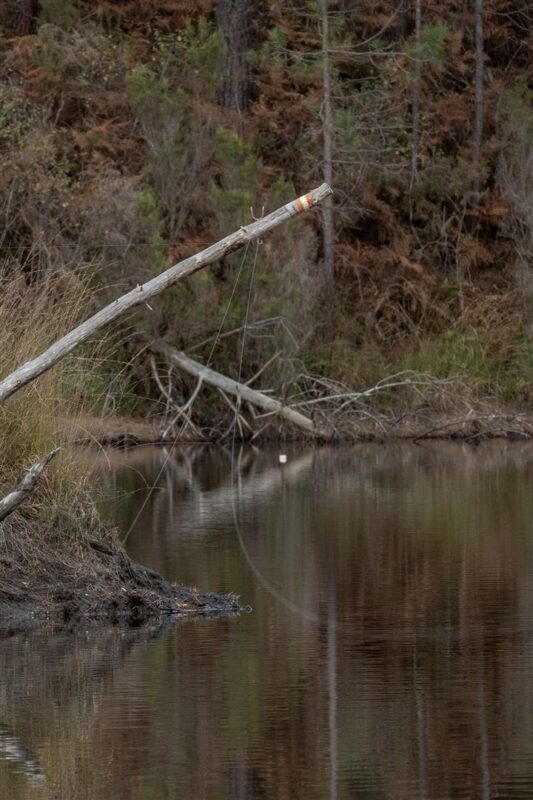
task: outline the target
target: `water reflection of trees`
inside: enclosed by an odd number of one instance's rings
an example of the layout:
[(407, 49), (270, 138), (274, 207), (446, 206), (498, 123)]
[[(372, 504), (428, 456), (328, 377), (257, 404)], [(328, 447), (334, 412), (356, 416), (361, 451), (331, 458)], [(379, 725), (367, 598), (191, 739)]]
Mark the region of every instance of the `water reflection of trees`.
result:
[[(127, 781), (126, 759), (116, 759), (115, 753), (120, 751), (120, 736), (116, 737), (110, 750), (99, 751), (98, 742), (105, 724), (108, 702), (116, 687), (116, 675), (123, 669), (136, 645), (148, 638), (148, 634), (127, 635), (117, 630), (101, 631), (93, 627), (89, 631), (61, 632), (46, 630), (15, 634), (0, 641), (0, 714), (2, 739), (11, 743), (9, 750), (0, 745), (0, 797), (12, 800), (25, 800), (29, 798), (86, 798), (91, 800), (108, 796), (106, 787), (118, 764), (122, 782)], [(131, 750), (132, 734), (124, 739), (124, 754)]]
[[(530, 620), (531, 565), (529, 484), (533, 468), (533, 448), (526, 446), (511, 447), (497, 443), (481, 449), (454, 445), (343, 448), (290, 454), (288, 470), (276, 464), (276, 453), (245, 456), (231, 486), (225, 454), (191, 462), (185, 452), (175, 459), (188, 476), (188, 487), (158, 494), (158, 526), (167, 563), (174, 538), (214, 537), (232, 527), (232, 495), (235, 491), (246, 545), (260, 571), (291, 601), (324, 621), (318, 626), (293, 616), (261, 632), (261, 650), (269, 648), (264, 673), (260, 666), (257, 681), (269, 710), (261, 752), (269, 751), (269, 741), (283, 742), (282, 750), (268, 753), (267, 797), (283, 788), (295, 797), (305, 784), (308, 797), (317, 784), (304, 776), (311, 762), (324, 779), (316, 796), (334, 792), (327, 756), (331, 749), (331, 677), (326, 674), (331, 658), (331, 634), (325, 631), (332, 590), (338, 618), (336, 688), (339, 793), (351, 788), (382, 797), (447, 796), (466, 791), (473, 797), (493, 796), (497, 785), (505, 785), (512, 797), (513, 773), (528, 763), (509, 749), (510, 740), (518, 747), (515, 727), (505, 722), (516, 712), (527, 730), (532, 697), (528, 671), (519, 656)], [(258, 617), (281, 613), (265, 592), (242, 580), (243, 561), (233, 538), (216, 547), (205, 571), (191, 553), (187, 569), (198, 578), (217, 576), (224, 589), (239, 581), (245, 598), (255, 606)]]
[[(277, 453), (243, 454), (237, 468), (239, 517), (246, 547), (263, 575), (310, 616), (291, 614), (252, 580), (233, 532), (232, 487), (228, 477), (228, 454), (171, 453), (173, 464), (161, 472), (161, 451), (145, 451), (132, 472), (117, 472), (115, 488), (139, 489), (122, 509), (125, 529), (135, 519), (146, 496), (142, 487), (158, 476), (158, 488), (140, 514), (130, 538), (135, 556), (204, 588), (237, 589), (254, 608), (252, 616), (184, 626), (145, 647), (132, 647), (115, 634), (69, 646), (55, 638), (24, 650), (19, 640), (0, 645), (0, 720), (16, 737), (29, 764), (36, 763), (56, 790), (50, 797), (115, 798), (352, 798), (533, 797), (533, 676), (530, 496), (533, 450), (526, 447), (474, 449), (448, 446), (438, 448), (364, 447), (289, 453), (288, 469), (278, 466)], [(16, 765), (0, 770), (0, 797), (23, 798), (42, 796)]]

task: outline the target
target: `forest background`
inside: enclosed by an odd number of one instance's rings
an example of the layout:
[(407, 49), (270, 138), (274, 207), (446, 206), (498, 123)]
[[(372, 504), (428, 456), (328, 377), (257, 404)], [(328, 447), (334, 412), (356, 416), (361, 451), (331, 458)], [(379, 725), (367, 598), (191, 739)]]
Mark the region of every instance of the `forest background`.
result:
[[(327, 180), (336, 191), (332, 204), (286, 226), (246, 253), (232, 256), (175, 288), (38, 383), (40, 422), (83, 408), (94, 414), (169, 415), (169, 403), (183, 406), (196, 384), (147, 354), (137, 334), (161, 338), (232, 377), (247, 380), (261, 371), (261, 384), (290, 402), (323, 380), (326, 390), (395, 384), (372, 396), (380, 410), (417, 406), (448, 410), (458, 403), (530, 410), (532, 398), (531, 298), (533, 294), (533, 88), (531, 8), (527, 0), (356, 0), (196, 0), (8, 0), (0, 9), (0, 322), (3, 344), (0, 374), (6, 374), (93, 310), (261, 214)], [(204, 422), (227, 409), (221, 397), (204, 389), (198, 413)], [(243, 319), (249, 313), (243, 352)], [(13, 430), (13, 414), (2, 412)], [(212, 347), (222, 319), (222, 335)]]

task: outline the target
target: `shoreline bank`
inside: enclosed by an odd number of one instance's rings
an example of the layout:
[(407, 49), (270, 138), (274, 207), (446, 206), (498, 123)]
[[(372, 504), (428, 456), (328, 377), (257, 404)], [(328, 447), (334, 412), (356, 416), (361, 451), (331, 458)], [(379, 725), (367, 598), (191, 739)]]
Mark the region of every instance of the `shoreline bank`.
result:
[(27, 530), (36, 537), (41, 536), (38, 558), (31, 560), (19, 559), (13, 550), (0, 559), (0, 635), (18, 630), (27, 630), (47, 624), (84, 624), (89, 621), (133, 628), (149, 624), (161, 624), (166, 620), (182, 621), (199, 618), (229, 616), (249, 611), (247, 607), (242, 606), (236, 595), (207, 592), (169, 582), (157, 572), (133, 561), (109, 534), (109, 530), (102, 526), (102, 537), (83, 539), (68, 559), (52, 548), (46, 549), (46, 532), (38, 530), (39, 522), (26, 522)]
[[(325, 443), (343, 443), (392, 441), (455, 440), (474, 443), (478, 441), (501, 438), (510, 441), (521, 441), (533, 439), (533, 412), (523, 411), (499, 411), (481, 410), (455, 414), (427, 409), (395, 413), (365, 413), (364, 418), (349, 416), (336, 421), (329, 437), (315, 436), (306, 436), (299, 430), (291, 429), (284, 425), (273, 427), (254, 442), (299, 441)], [(228, 437), (206, 434), (205, 438), (183, 437), (162, 437), (156, 423), (118, 417), (111, 420), (85, 419), (83, 429), (79, 428), (77, 434), (74, 426), (67, 430), (68, 437), (76, 444), (85, 445), (95, 444), (108, 447), (127, 448), (143, 445), (174, 445), (215, 444)], [(245, 437), (237, 436), (235, 441), (244, 444), (253, 440), (253, 433)], [(320, 424), (324, 427), (327, 423), (327, 417), (321, 417)]]

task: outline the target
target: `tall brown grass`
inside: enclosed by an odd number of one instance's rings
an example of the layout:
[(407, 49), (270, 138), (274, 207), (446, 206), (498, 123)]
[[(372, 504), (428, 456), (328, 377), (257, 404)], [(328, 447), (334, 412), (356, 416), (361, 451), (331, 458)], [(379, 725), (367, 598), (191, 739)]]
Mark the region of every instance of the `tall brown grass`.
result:
[[(73, 354), (60, 364), (14, 395), (0, 407), (0, 497), (15, 486), (25, 468), (54, 448), (68, 443), (65, 431), (76, 427), (76, 419), (85, 416), (101, 404), (102, 366), (105, 342), (99, 341)], [(71, 562), (76, 549), (72, 543), (100, 525), (91, 494), (91, 477), (68, 445), (47, 470), (35, 495), (8, 519), (10, 525), (2, 527), (2, 537), (8, 550), (22, 557), (41, 561), (53, 552), (63, 552), (63, 559)], [(34, 357), (87, 316), (91, 306), (91, 293), (88, 285), (64, 277), (31, 283), (21, 269), (9, 270), (0, 268), (0, 376), (4, 376), (29, 359)], [(62, 551), (68, 541), (71, 545)]]
[[(79, 355), (70, 357), (16, 394), (0, 407), (0, 484), (3, 474), (8, 474), (30, 459), (41, 455), (59, 443), (65, 419), (79, 413), (87, 405), (88, 387), (97, 365), (94, 359), (98, 344), (91, 353), (86, 351)], [(63, 281), (53, 280), (31, 284), (20, 270), (4, 274), (0, 273), (0, 375), (5, 376), (29, 359), (33, 358), (77, 324), (87, 312), (90, 297), (86, 287), (77, 283), (65, 286)]]

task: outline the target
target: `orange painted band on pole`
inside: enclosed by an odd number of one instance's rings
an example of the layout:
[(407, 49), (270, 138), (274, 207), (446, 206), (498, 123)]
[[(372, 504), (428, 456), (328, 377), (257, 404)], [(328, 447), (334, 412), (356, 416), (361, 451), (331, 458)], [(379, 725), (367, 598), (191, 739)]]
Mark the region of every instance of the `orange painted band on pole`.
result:
[(306, 194), (294, 201), (298, 213), (302, 213), (307, 210), (313, 207), (314, 203), (312, 194)]

